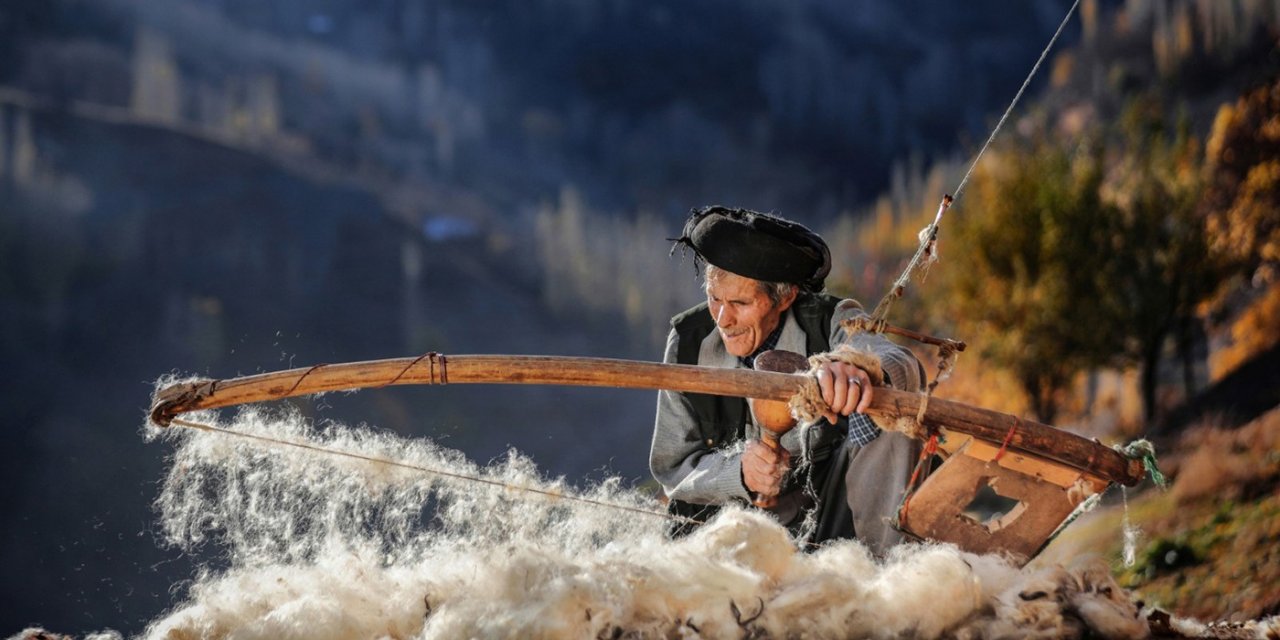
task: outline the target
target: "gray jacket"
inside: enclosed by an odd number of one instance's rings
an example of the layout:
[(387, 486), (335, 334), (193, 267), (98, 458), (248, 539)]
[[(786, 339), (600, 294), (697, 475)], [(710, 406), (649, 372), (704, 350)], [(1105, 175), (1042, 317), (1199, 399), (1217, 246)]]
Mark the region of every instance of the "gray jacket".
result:
[[(699, 440), (695, 415), (685, 395), (679, 392), (660, 391), (650, 456), (650, 471), (670, 498), (698, 504), (722, 504), (734, 501), (749, 502), (750, 496), (742, 481), (740, 458), (745, 442), (717, 443), (714, 448)], [(882, 336), (860, 333), (847, 341), (852, 347), (879, 355), (886, 377), (896, 389), (918, 391), (922, 384), (922, 368), (910, 351), (889, 341)], [(700, 344), (698, 365), (727, 368), (744, 368), (737, 357), (727, 352), (718, 332), (714, 331)], [(783, 317), (783, 328), (776, 348), (805, 354), (806, 339), (802, 329), (789, 311)], [(842, 304), (832, 317), (829, 336), (832, 347), (844, 343), (849, 338), (839, 322), (865, 313), (854, 305)], [(797, 428), (784, 435), (780, 443), (798, 460), (802, 452), (802, 436), (811, 429)], [(677, 359), (678, 336), (674, 330), (668, 336), (663, 362), (674, 363)], [(753, 422), (747, 427), (746, 438), (759, 438), (759, 428)], [(819, 430), (827, 425), (824, 420), (811, 427)]]

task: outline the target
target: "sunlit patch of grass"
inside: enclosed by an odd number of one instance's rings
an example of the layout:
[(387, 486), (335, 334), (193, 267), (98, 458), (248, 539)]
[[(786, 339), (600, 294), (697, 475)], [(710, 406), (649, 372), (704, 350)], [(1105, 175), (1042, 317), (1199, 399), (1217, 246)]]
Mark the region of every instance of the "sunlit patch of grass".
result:
[(1187, 524), (1164, 536), (1154, 538), (1140, 552), (1134, 566), (1119, 571), (1120, 584), (1136, 590), (1150, 603), (1182, 615), (1200, 618), (1252, 619), (1275, 612), (1280, 606), (1280, 541), (1280, 494), (1273, 494), (1259, 501), (1244, 503), (1207, 501), (1194, 506), (1194, 516), (1179, 518)]

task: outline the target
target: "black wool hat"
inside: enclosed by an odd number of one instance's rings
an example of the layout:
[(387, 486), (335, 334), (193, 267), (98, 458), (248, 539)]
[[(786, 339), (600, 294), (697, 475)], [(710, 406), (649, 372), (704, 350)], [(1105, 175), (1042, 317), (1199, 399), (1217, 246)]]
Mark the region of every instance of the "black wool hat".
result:
[(676, 243), (693, 249), (697, 258), (738, 275), (762, 281), (793, 283), (810, 292), (820, 292), (831, 267), (830, 251), (822, 238), (801, 224), (772, 215), (744, 209), (731, 209), (720, 205), (693, 211)]

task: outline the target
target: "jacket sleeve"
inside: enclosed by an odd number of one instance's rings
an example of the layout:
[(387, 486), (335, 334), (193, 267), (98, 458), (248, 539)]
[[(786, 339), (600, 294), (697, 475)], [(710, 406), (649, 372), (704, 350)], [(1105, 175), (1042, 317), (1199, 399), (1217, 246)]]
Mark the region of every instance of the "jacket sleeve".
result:
[(842, 344), (846, 344), (857, 350), (873, 354), (879, 357), (883, 371), (887, 378), (886, 385), (904, 391), (919, 391), (924, 385), (925, 373), (922, 365), (910, 350), (894, 343), (882, 335), (862, 332), (851, 335), (840, 325), (843, 320), (867, 316), (858, 303), (852, 300), (844, 300), (832, 316), (830, 344), (833, 349)]
[[(737, 499), (749, 502), (749, 496), (741, 478), (741, 445), (728, 449), (713, 448), (701, 440), (696, 415), (684, 393), (663, 390), (659, 392), (653, 437), (650, 455), (650, 470), (669, 498), (697, 504), (722, 504)], [(666, 363), (676, 363), (678, 337), (674, 330), (668, 336), (664, 359)]]
[[(852, 515), (856, 537), (878, 555), (882, 555), (891, 547), (901, 542), (905, 536), (893, 526), (905, 488), (921, 449), (921, 443), (901, 433), (889, 431), (879, 434), (860, 444), (850, 444), (848, 465), (845, 472), (846, 500)], [(866, 315), (855, 302), (845, 301), (837, 310), (832, 323), (832, 347), (844, 343), (858, 350), (879, 356), (887, 385), (900, 390), (916, 392), (924, 386), (924, 368), (911, 351), (890, 341), (882, 335), (860, 332), (851, 336), (839, 325), (842, 320)]]

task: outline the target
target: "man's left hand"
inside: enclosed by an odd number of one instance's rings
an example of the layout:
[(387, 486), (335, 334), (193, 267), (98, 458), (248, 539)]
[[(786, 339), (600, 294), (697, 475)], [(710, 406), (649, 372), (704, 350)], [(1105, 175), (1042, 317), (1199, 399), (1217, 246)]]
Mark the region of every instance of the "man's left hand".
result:
[(869, 374), (862, 369), (845, 362), (834, 361), (825, 363), (817, 370), (816, 375), (823, 400), (828, 404), (828, 410), (825, 414), (826, 419), (833, 424), (842, 416), (848, 416), (855, 412), (862, 413), (870, 406), (874, 393)]

